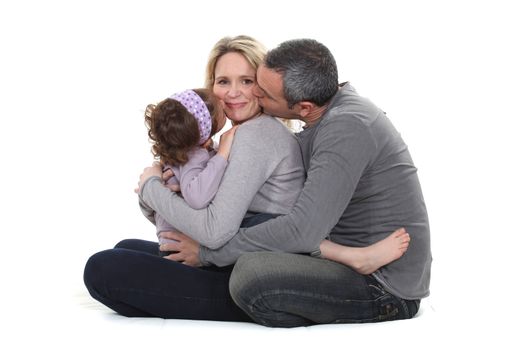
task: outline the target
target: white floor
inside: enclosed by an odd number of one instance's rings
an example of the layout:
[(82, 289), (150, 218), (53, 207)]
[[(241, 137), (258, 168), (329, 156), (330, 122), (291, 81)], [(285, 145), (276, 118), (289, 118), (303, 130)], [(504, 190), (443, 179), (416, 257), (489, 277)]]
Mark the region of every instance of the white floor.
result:
[[(105, 344), (118, 345), (125, 343), (127, 348), (139, 348), (155, 346), (161, 346), (188, 347), (193, 345), (199, 348), (240, 349), (259, 349), (291, 347), (313, 349), (328, 346), (354, 347), (359, 346), (377, 348), (385, 346), (394, 349), (419, 347), (427, 339), (439, 340), (434, 334), (439, 322), (437, 313), (429, 303), (425, 300), (421, 313), (412, 320), (370, 325), (327, 325), (289, 329), (273, 329), (253, 324), (244, 323), (151, 319), (131, 319), (119, 316), (89, 298), (82, 290), (73, 297), (71, 316), (75, 323), (73, 333), (78, 335), (65, 337), (63, 345), (84, 348), (91, 348)], [(86, 337), (78, 329), (89, 330), (88, 334), (96, 334), (96, 338)], [(82, 344), (78, 342), (79, 332), (83, 338)], [(69, 322), (65, 322), (65, 329), (70, 329)], [(404, 340), (403, 333), (408, 336)]]
[[(2, 337), (1, 343), (10, 344), (6, 349), (24, 349), (35, 346), (82, 349), (111, 348), (142, 349), (153, 347), (235, 349), (302, 348), (306, 349), (337, 348), (442, 349), (448, 346), (474, 348), (485, 346), (489, 348), (521, 349), (523, 344), (518, 336), (521, 328), (517, 320), (491, 320), (487, 318), (496, 314), (491, 310), (474, 314), (467, 307), (455, 314), (446, 308), (435, 308), (432, 298), (424, 300), (420, 313), (415, 319), (372, 324), (324, 325), (291, 329), (274, 329), (247, 323), (220, 322), (139, 318), (126, 318), (118, 315), (91, 299), (81, 287), (64, 298), (37, 298), (43, 305), (37, 305), (30, 301), (26, 304), (37, 307), (38, 312), (32, 315), (23, 313), (21, 308), (15, 318), (6, 319), (4, 329), (9, 330)], [(35, 289), (35, 296), (40, 293)]]
[[(414, 349), (475, 348), (523, 349), (522, 326), (525, 313), (523, 298), (523, 213), (525, 193), (523, 163), (525, 110), (523, 104), (525, 73), (524, 23), (518, 1), (346, 1), (347, 10), (339, 10), (340, 0), (269, 0), (257, 3), (238, 0), (191, 2), (153, 0), (145, 2), (92, 0), (88, 1), (1, 1), (0, 6), (0, 166), (0, 232), (2, 239), (0, 258), (0, 349), (60, 348), (75, 349), (146, 349), (163, 347), (177, 349), (352, 349), (363, 348)], [(285, 330), (265, 328), (253, 324), (122, 318), (90, 299), (82, 284), (83, 263), (92, 253), (110, 247), (123, 238), (154, 239), (153, 227), (140, 216), (133, 188), (143, 167), (152, 162), (141, 112), (145, 105), (179, 90), (202, 85), (204, 67), (209, 49), (223, 35), (251, 34), (270, 47), (290, 38), (313, 37), (328, 45), (339, 63), (341, 81), (350, 80), (357, 90), (383, 108), (407, 141), (419, 173), (431, 221), (433, 260), (431, 297), (424, 301), (420, 315), (413, 320), (366, 325), (327, 325)]]

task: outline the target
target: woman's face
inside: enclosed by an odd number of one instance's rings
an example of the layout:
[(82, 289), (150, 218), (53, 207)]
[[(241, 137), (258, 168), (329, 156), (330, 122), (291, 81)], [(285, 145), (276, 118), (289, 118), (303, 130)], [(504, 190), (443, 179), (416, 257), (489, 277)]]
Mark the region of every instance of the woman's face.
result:
[(234, 124), (238, 124), (252, 118), (260, 113), (261, 109), (256, 98), (253, 94), (252, 90), (256, 80), (256, 71), (249, 63), (242, 54), (235, 52), (231, 52), (225, 54), (218, 59), (215, 68), (215, 80), (213, 86), (213, 93), (222, 101), (225, 113)]

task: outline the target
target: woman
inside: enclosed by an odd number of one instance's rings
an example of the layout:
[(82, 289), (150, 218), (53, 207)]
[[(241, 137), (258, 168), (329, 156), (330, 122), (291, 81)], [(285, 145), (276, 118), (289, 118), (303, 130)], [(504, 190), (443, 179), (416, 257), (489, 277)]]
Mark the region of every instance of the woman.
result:
[(264, 51), (252, 38), (240, 37), (234, 39), (235, 43), (228, 43), (229, 39), (219, 42), (212, 52), (208, 72), (207, 84), (222, 102), (226, 115), (236, 125), (241, 124), (236, 133), (228, 165), (219, 189), (212, 203), (204, 210), (197, 211), (185, 204), (183, 200), (167, 189), (161, 181), (161, 168), (158, 164), (146, 169), (141, 177), (139, 185), (139, 193), (143, 207), (149, 207), (166, 219), (175, 227), (208, 248), (215, 249), (221, 247), (236, 234), (246, 213), (250, 216), (259, 213), (276, 215), (288, 213), (291, 209), (297, 198), (304, 182), (304, 172), (300, 150), (296, 138), (278, 119), (262, 114), (257, 100), (252, 92), (255, 81), (256, 68), (263, 59)]
[[(246, 225), (255, 224), (270, 217), (288, 212), (295, 202), (304, 182), (304, 172), (299, 147), (294, 136), (279, 120), (262, 114), (256, 98), (252, 93), (256, 69), (263, 59), (265, 51), (261, 44), (247, 36), (220, 39), (211, 52), (207, 68), (206, 84), (222, 102), (226, 115), (235, 124), (242, 124), (237, 130), (230, 154), (229, 163), (217, 194), (207, 209), (194, 211), (162, 184), (160, 166), (156, 165), (145, 170), (139, 188), (142, 206), (146, 212), (153, 210), (157, 212), (181, 231), (191, 233), (194, 239), (211, 248), (221, 246), (236, 233), (247, 211)], [(171, 260), (158, 257), (158, 243), (138, 240), (126, 240), (119, 243), (115, 248), (97, 253), (87, 261), (83, 279), (92, 296), (115, 311), (126, 316), (249, 321), (248, 317), (236, 306), (229, 295), (228, 284), (231, 267), (220, 268), (214, 267), (194, 268)], [(172, 210), (166, 203), (179, 200), (179, 210)], [(219, 211), (221, 216), (213, 215)], [(258, 213), (271, 214), (262, 216)]]

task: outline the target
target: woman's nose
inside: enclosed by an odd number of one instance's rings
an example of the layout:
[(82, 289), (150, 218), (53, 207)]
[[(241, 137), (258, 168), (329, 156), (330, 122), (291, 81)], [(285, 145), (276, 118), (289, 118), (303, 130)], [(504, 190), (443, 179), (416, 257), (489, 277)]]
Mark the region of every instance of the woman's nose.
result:
[(230, 87), (230, 88), (227, 93), (229, 97), (236, 97), (240, 94), (240, 90), (236, 84), (232, 84)]

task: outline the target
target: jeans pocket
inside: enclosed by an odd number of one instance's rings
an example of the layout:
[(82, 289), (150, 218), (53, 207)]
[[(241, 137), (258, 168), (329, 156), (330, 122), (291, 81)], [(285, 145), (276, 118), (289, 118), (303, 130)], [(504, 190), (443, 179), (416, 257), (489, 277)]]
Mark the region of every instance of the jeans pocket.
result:
[(396, 298), (389, 294), (382, 296), (378, 301), (378, 321), (394, 320), (399, 318), (400, 309), (399, 308), (399, 303), (396, 302)]
[(404, 314), (403, 310), (404, 311), (408, 311), (406, 305), (402, 304), (400, 299), (386, 291), (378, 282), (369, 284), (372, 292), (372, 295), (376, 297), (377, 317), (378, 322), (382, 321), (393, 320), (400, 318), (406, 318), (399, 314)]

